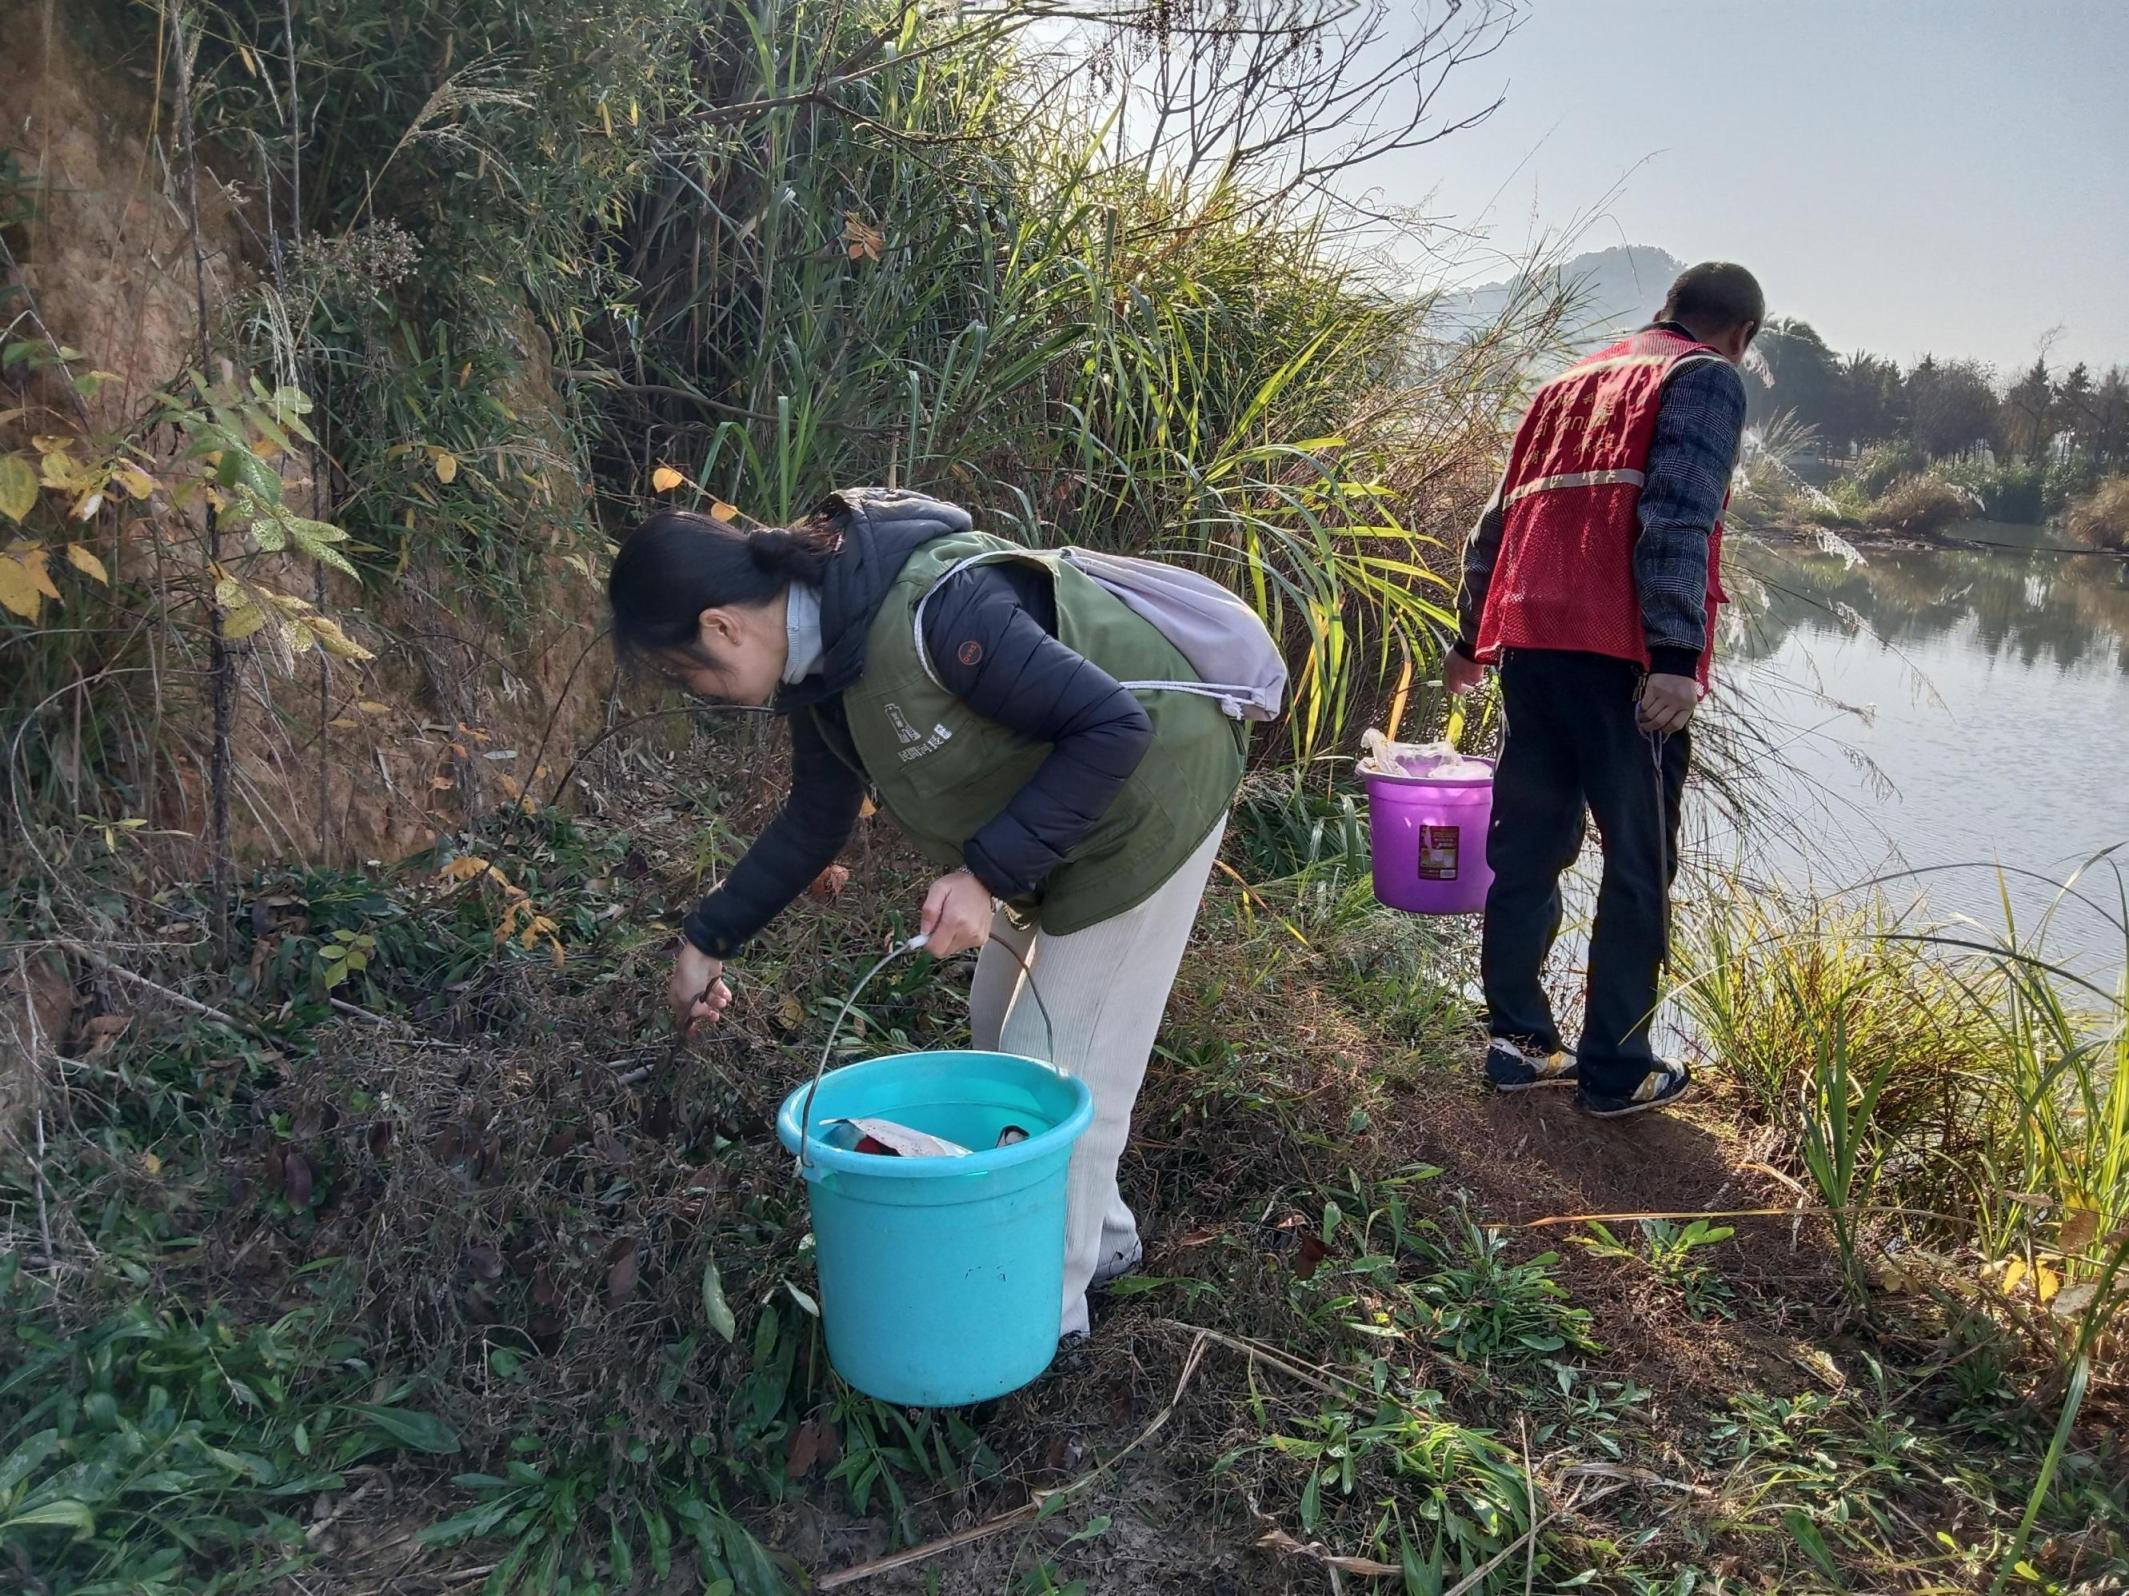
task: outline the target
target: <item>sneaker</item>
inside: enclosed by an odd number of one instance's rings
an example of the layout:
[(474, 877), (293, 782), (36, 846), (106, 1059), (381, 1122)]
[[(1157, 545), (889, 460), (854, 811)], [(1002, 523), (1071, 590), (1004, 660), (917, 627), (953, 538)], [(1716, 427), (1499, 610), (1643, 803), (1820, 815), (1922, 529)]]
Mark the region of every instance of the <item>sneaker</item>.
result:
[(1691, 1072), (1681, 1063), (1662, 1063), (1647, 1073), (1628, 1095), (1615, 1095), (1594, 1091), (1586, 1086), (1578, 1087), (1576, 1102), (1579, 1109), (1593, 1117), (1614, 1118), (1669, 1106), (1687, 1095), (1692, 1085)]
[(1578, 1066), (1574, 1050), (1563, 1047), (1549, 1051), (1527, 1048), (1511, 1040), (1496, 1038), (1490, 1042), (1485, 1062), (1486, 1077), (1497, 1090), (1507, 1092), (1550, 1086), (1572, 1086), (1578, 1083)]

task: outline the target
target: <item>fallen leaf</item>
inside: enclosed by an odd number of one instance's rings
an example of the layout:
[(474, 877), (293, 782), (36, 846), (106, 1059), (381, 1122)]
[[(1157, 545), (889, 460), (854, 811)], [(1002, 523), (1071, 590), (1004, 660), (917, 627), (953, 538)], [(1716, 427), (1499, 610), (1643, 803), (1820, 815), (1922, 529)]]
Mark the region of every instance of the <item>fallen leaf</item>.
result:
[(787, 1477), (793, 1480), (804, 1478), (827, 1456), (833, 1443), (833, 1430), (818, 1419), (807, 1419), (794, 1431), (787, 1456)]
[(1337, 1571), (1367, 1577), (1383, 1577), (1400, 1575), (1404, 1571), (1401, 1567), (1365, 1557), (1333, 1553), (1320, 1543), (1304, 1544), (1274, 1525), (1258, 1538), (1257, 1545), (1289, 1555), (1309, 1558)]
[(162, 1167), (162, 1162), (158, 1156), (152, 1152), (144, 1151), (140, 1156), (140, 1163), (143, 1171), (151, 1177), (159, 1174)]
[(2050, 1312), (2060, 1318), (2069, 1319), (2077, 1317), (2089, 1309), (2098, 1296), (2099, 1282), (2087, 1281), (2063, 1287), (2054, 1296), (2050, 1304)]
[(2058, 1245), (2065, 1254), (2081, 1251), (2090, 1245), (2097, 1237), (2100, 1220), (2098, 1211), (2089, 1207), (2072, 1207), (2061, 1223)]
[(661, 465), (653, 471), (651, 480), (654, 491), (661, 493), (669, 492), (681, 486), (686, 480), (684, 474), (669, 465)]
[(731, 522), (739, 516), (740, 512), (736, 506), (721, 500), (712, 503), (708, 512), (712, 519), (722, 522)]
[(785, 1030), (794, 1030), (804, 1022), (805, 1016), (804, 1006), (800, 999), (794, 995), (786, 995), (780, 1003), (777, 1015), (777, 1021)]
[(607, 1275), (606, 1298), (609, 1306), (618, 1308), (632, 1292), (638, 1280), (640, 1249), (636, 1238), (629, 1236), (616, 1241), (608, 1250), (609, 1267)]
[(868, 820), (878, 814), (878, 807), (871, 797), (867, 796), (861, 801), (860, 818)]
[(2014, 1295), (2018, 1287), (2028, 1272), (2028, 1267), (2024, 1259), (2013, 1257), (2006, 1262), (2001, 1287), (2002, 1292), (2006, 1297)]
[(1297, 1248), (1294, 1268), (1297, 1278), (1309, 1280), (1331, 1249), (1319, 1236), (1312, 1232), (1303, 1235)]
[(93, 1058), (109, 1051), (119, 1037), (129, 1029), (133, 1021), (132, 1015), (107, 1014), (95, 1017), (85, 1023), (84, 1032), (91, 1042), (89, 1056)]
[(850, 872), (847, 867), (837, 864), (832, 864), (821, 871), (807, 889), (808, 895), (818, 902), (831, 903), (838, 899), (850, 879)]
[(439, 449), (434, 452), (434, 472), (439, 482), (446, 484), (453, 482), (458, 474), (459, 462), (455, 454), (447, 450)]

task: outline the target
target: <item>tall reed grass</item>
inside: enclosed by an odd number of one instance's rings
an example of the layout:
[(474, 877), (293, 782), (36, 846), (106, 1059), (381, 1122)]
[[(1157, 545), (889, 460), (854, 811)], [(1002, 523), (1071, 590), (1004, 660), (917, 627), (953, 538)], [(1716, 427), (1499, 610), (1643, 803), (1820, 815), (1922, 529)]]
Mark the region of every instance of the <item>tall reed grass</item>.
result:
[(2016, 1563), (2082, 1407), (2097, 1388), (2120, 1393), (2129, 1372), (2129, 949), (2129, 894), (2117, 869), (2102, 900), (2073, 881), (2062, 892), (2106, 913), (2120, 934), (2121, 965), (2098, 982), (2058, 962), (2049, 946), (2055, 910), (2022, 931), (2005, 887), (1999, 928), (1925, 925), (1874, 897), (1855, 907), (1785, 903), (1754, 887), (1716, 895), (1690, 922), (1681, 999), (1700, 1046), (1749, 1091), (1783, 1154), (1816, 1193), (1858, 1306), (1890, 1271), (1967, 1312), (1984, 1311), (2031, 1347), (2043, 1372), (2039, 1394), (2060, 1404), (2056, 1436), (2019, 1533), (1994, 1586), (2001, 1589)]

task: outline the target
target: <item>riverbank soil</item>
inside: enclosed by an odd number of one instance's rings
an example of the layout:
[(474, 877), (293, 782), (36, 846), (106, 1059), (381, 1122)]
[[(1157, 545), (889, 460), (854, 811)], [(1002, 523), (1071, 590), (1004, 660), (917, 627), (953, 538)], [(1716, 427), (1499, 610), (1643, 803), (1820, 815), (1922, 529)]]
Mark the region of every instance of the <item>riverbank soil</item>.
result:
[[(1493, 1096), (1478, 1086), (1468, 930), (1376, 912), (1360, 865), (1212, 891), (1144, 1093), (1123, 1181), (1147, 1232), (1146, 1266), (1100, 1302), (1094, 1336), (1023, 1393), (961, 1413), (893, 1411), (842, 1387), (825, 1364), (802, 1194), (767, 1117), (819, 1048), (841, 995), (920, 902), (923, 877), (869, 821), (847, 860), (745, 961), (730, 1023), (678, 1050), (659, 1018), (673, 915), (750, 833), (773, 789), (676, 768), (645, 775), (611, 820), (516, 813), (390, 871), (257, 876), (234, 972), (196, 965), (197, 903), (165, 892), (120, 943), (47, 962), (72, 1001), (15, 1027), (3, 1295), (0, 1561), (15, 1588), (440, 1593), (485, 1590), (1191, 1593), (1347, 1590), (1948, 1591), (1988, 1588), (2047, 1456), (2060, 1384), (2035, 1346), (1954, 1288), (1957, 1260), (1913, 1260), (1854, 1297), (1781, 1144), (1707, 1066), (1708, 1089), (1683, 1112), (1606, 1125), (1579, 1117), (1565, 1092)], [(2012, 1588), (2121, 1590), (2124, 1463), (2118, 1362), (2095, 1374)], [(884, 975), (859, 1012), (853, 1057), (962, 1038), (967, 969), (910, 961)]]

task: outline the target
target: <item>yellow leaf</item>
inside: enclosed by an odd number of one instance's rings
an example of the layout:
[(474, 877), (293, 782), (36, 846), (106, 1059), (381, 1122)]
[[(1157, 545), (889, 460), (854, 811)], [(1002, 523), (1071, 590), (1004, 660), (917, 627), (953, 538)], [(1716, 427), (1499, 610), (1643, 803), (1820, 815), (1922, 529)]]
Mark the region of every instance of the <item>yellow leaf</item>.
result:
[(36, 504), (39, 492), (38, 474), (26, 456), (14, 453), (0, 457), (0, 513), (6, 514), (10, 520), (20, 523)]
[(489, 861), (485, 858), (473, 855), (460, 855), (449, 861), (439, 873), (443, 879), (454, 882), (469, 880), (490, 870)]
[(156, 487), (155, 479), (137, 465), (122, 464), (114, 468), (112, 478), (135, 500), (144, 501), (151, 497)]
[(785, 1030), (794, 1030), (804, 1022), (805, 1012), (802, 1002), (794, 995), (787, 995), (780, 1004), (777, 1017), (779, 1023)]
[(381, 715), (390, 713), (390, 706), (378, 701), (358, 701), (355, 706), (358, 710), (367, 715)]
[(240, 42), (239, 47), (240, 58), (248, 74), (254, 77), (258, 77), (258, 69), (253, 55), (248, 46)]
[(611, 139), (614, 134), (614, 129), (611, 114), (606, 103), (602, 100), (598, 107), (600, 117), (606, 136)]
[(661, 465), (652, 472), (652, 484), (654, 491), (662, 493), (669, 492), (683, 484), (686, 480), (684, 474), (669, 465)]
[(257, 606), (247, 605), (226, 612), (223, 628), (223, 637), (228, 640), (242, 640), (255, 634), (268, 623), (268, 612)]
[(2014, 1294), (2028, 1272), (2028, 1267), (2024, 1259), (2013, 1257), (2006, 1262), (2001, 1288), (2004, 1295), (2008, 1297)]
[(632, 96), (629, 107), (629, 119), (632, 126), (640, 126), (640, 107), (638, 101)]
[(91, 519), (103, 505), (105, 496), (103, 490), (99, 488), (86, 491), (74, 505), (73, 515), (76, 520), (85, 521)]
[(13, 557), (0, 556), (0, 606), (25, 619), (34, 621), (39, 614), (42, 598), (26, 569)]
[(342, 716), (333, 718), (327, 722), (329, 727), (336, 729), (353, 729), (358, 723), (351, 718)]
[(459, 462), (456, 456), (448, 450), (437, 449), (434, 456), (434, 471), (438, 481), (448, 484), (454, 481), (458, 473)]
[(2062, 1287), (2062, 1277), (2044, 1265), (2035, 1265), (2036, 1299), (2045, 1305)]
[(46, 597), (56, 601), (61, 600), (61, 595), (51, 578), (47, 567), (48, 551), (42, 546), (33, 545), (19, 552), (16, 558), (29, 574), (33, 586)]
[(722, 522), (730, 522), (741, 514), (735, 505), (719, 500), (712, 504), (709, 513), (713, 519)]
[(874, 801), (868, 796), (861, 800), (860, 819), (872, 819), (878, 812), (878, 808)]
[(109, 574), (101, 559), (83, 545), (75, 543), (67, 545), (67, 557), (70, 564), (77, 570), (104, 585), (109, 586)]
[(158, 1175), (162, 1167), (162, 1162), (156, 1154), (144, 1151), (141, 1155), (140, 1160), (141, 1166), (145, 1173), (151, 1176)]
[(262, 460), (270, 460), (281, 452), (279, 445), (272, 440), (262, 436), (253, 440), (249, 445), (250, 451), (254, 456)]
[(312, 616), (307, 624), (317, 633), (320, 644), (328, 653), (340, 658), (355, 660), (368, 660), (374, 658), (373, 653), (348, 637), (336, 622), (325, 616)]

